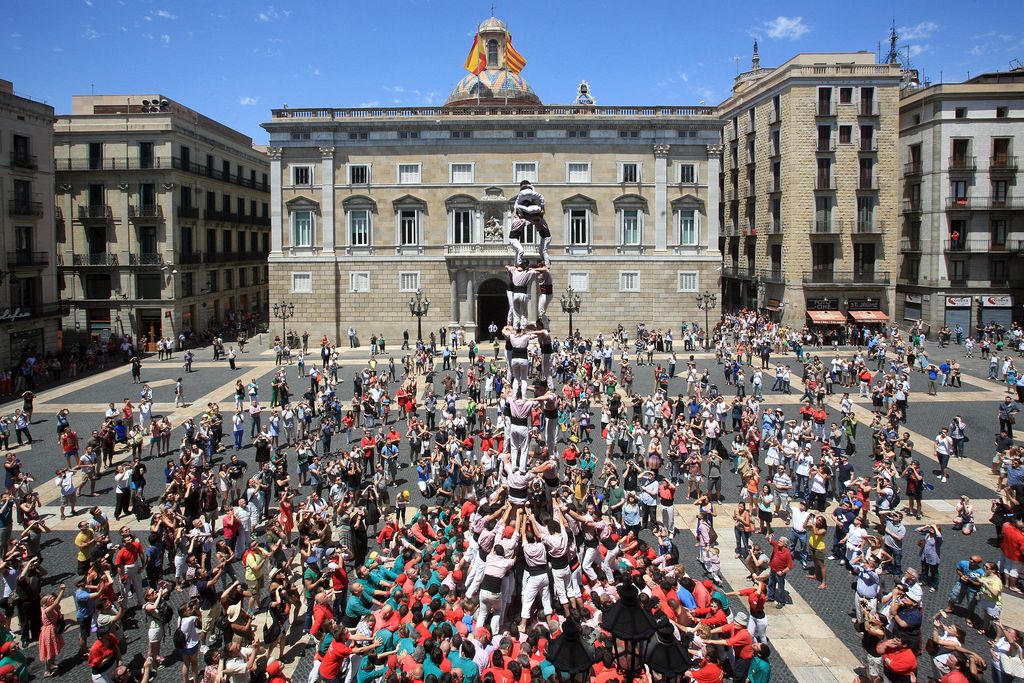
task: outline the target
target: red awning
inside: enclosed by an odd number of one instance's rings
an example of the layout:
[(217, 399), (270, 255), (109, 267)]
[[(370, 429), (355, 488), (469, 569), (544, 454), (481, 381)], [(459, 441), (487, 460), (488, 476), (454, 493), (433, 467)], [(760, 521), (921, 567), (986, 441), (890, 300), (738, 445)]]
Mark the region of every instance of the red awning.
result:
[(849, 315), (856, 321), (864, 323), (883, 323), (888, 322), (889, 318), (884, 312), (878, 311), (871, 311), (849, 310)]
[(846, 319), (842, 312), (838, 311), (808, 311), (807, 314), (815, 324), (834, 325), (841, 325), (846, 323)]

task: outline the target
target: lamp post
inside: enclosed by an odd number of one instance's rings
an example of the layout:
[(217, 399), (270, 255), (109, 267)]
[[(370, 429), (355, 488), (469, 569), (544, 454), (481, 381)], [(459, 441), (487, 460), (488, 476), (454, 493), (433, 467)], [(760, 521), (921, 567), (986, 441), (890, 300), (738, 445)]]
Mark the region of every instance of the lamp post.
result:
[(417, 320), (417, 341), (422, 343), (422, 318), (429, 312), (430, 300), (423, 297), (422, 290), (417, 288), (414, 297), (410, 297), (409, 306), (411, 315), (415, 316)]
[(567, 286), (565, 293), (561, 295), (560, 302), (563, 313), (568, 314), (569, 324), (569, 338), (571, 339), (573, 335), (573, 315), (579, 313), (581, 306), (581, 298), (571, 286)]
[(575, 620), (570, 618), (563, 624), (561, 635), (551, 640), (547, 645), (546, 657), (559, 674), (564, 675), (559, 680), (567, 680), (571, 683), (588, 683), (590, 679), (592, 666), (596, 657), (594, 649), (582, 640), (580, 626)]
[(651, 613), (640, 604), (637, 588), (631, 583), (623, 583), (618, 586), (619, 601), (604, 611), (602, 619), (602, 628), (612, 635), (611, 649), (619, 668), (624, 674), (627, 683), (632, 683), (643, 667), (648, 642), (655, 633), (655, 621)]
[(704, 344), (705, 350), (709, 348), (710, 340), (709, 311), (717, 305), (717, 295), (709, 291), (705, 292), (696, 296), (697, 304), (698, 308), (705, 312), (705, 342)]
[(282, 330), (281, 343), (286, 344), (286, 321), (294, 316), (294, 304), (283, 300), (279, 303), (273, 304), (272, 310), (274, 317), (282, 320)]

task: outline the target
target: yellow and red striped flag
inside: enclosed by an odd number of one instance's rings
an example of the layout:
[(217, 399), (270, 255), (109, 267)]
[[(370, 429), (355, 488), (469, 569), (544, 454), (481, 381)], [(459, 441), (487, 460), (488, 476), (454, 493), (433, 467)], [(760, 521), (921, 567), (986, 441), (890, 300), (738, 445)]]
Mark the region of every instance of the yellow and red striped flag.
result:
[(509, 33), (506, 51), (506, 65), (509, 70), (517, 74), (521, 72), (527, 63), (525, 59), (512, 45), (511, 35)]
[(476, 35), (470, 52), (466, 59), (464, 66), (467, 71), (477, 75), (487, 67), (487, 59), (483, 44), (479, 35)]

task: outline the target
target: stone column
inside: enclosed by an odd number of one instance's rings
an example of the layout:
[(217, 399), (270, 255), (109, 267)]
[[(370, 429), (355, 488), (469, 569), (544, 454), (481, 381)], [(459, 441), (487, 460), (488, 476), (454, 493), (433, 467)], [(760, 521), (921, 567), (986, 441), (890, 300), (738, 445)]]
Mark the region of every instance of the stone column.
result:
[(136, 230), (134, 224), (129, 218), (131, 199), (130, 184), (126, 182), (120, 182), (117, 186), (121, 193), (120, 219), (115, 218), (119, 209), (115, 206), (111, 208), (115, 216), (114, 223), (115, 241), (119, 246), (119, 261), (121, 268), (118, 274), (119, 288), (131, 298), (135, 297), (135, 282), (134, 271), (123, 267), (130, 264), (131, 254), (139, 252), (137, 240), (133, 242), (133, 234)]
[(321, 171), (321, 204), (322, 244), (324, 251), (331, 252), (335, 249), (334, 195), (334, 146), (318, 148), (322, 156)]
[(466, 281), (466, 301), (467, 303), (465, 324), (466, 328), (475, 327), (476, 323), (475, 315), (476, 293), (475, 273), (472, 271), (468, 271)]
[(717, 250), (719, 246), (720, 225), (719, 220), (719, 208), (721, 201), (719, 182), (720, 165), (723, 146), (715, 143), (715, 145), (707, 145), (707, 182), (706, 223), (707, 228), (706, 235), (706, 245), (708, 250)]
[(459, 309), (458, 286), (458, 277), (459, 271), (450, 271), (450, 326), (457, 327), (459, 322)]
[(654, 245), (656, 251), (665, 251), (667, 247), (667, 157), (670, 150), (670, 145), (659, 144), (654, 146), (655, 165), (655, 204), (653, 217), (654, 229)]
[(271, 244), (272, 252), (280, 254), (282, 250), (283, 240), (282, 190), (281, 169), (282, 148), (270, 147), (268, 153), (270, 160), (270, 175), (271, 195), (270, 199), (271, 211)]

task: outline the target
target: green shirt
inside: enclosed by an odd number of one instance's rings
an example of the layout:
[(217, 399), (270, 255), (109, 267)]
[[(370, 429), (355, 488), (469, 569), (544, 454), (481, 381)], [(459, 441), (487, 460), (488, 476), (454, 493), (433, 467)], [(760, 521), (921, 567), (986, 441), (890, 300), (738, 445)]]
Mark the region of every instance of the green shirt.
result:
[(479, 679), (479, 667), (472, 659), (465, 659), (461, 657), (460, 653), (449, 652), (448, 657), (453, 669), (460, 669), (463, 674), (463, 679), (464, 683), (476, 683)]
[(315, 582), (320, 579), (320, 575), (318, 571), (308, 566), (307, 566), (303, 573), (303, 588), (304, 596), (308, 599), (312, 599), (312, 593), (306, 586), (305, 580)]
[(754, 657), (749, 668), (748, 676), (750, 683), (768, 683), (771, 679), (771, 666), (769, 661), (760, 657)]

